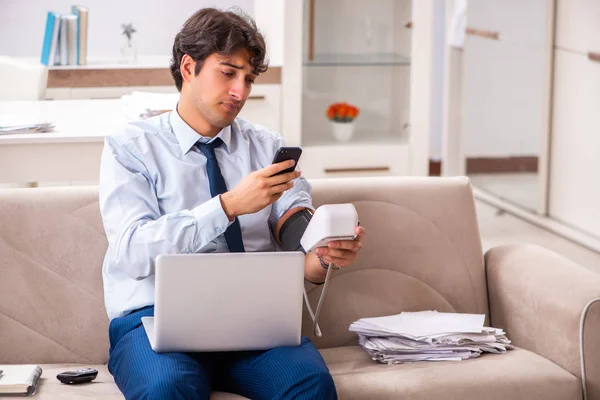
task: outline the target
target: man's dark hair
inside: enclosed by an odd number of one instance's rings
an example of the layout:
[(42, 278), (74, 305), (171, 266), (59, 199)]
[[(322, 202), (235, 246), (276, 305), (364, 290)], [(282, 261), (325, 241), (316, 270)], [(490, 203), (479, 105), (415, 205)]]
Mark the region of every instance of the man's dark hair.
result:
[(181, 30), (176, 36), (174, 41), (170, 69), (178, 91), (181, 91), (183, 78), (181, 74), (180, 67), (183, 56), (187, 54), (196, 61), (195, 76), (199, 73), (206, 58), (212, 54), (229, 55), (241, 48), (245, 48), (251, 57), (249, 61), (254, 73), (258, 75), (266, 71), (269, 63), (265, 60), (266, 50), (264, 38), (257, 28), (253, 19), (236, 11), (221, 11), (214, 8), (205, 8), (198, 11), (187, 20)]

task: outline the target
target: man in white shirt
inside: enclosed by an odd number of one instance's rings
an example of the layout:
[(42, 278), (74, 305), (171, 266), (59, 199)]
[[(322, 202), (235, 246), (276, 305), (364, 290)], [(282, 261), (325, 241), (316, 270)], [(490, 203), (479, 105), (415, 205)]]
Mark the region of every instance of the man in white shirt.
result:
[[(100, 185), (100, 207), (109, 244), (103, 267), (105, 302), (109, 317), (110, 354), (109, 369), (127, 399), (208, 399), (213, 388), (233, 392), (254, 399), (337, 399), (333, 380), (321, 356), (308, 338), (303, 337), (300, 346), (276, 348), (266, 351), (207, 353), (154, 353), (141, 323), (141, 317), (153, 315), (154, 293), (154, 261), (159, 254), (239, 251), (276, 251), (279, 229), (292, 214), (312, 207), (309, 184), (298, 171), (272, 176), (294, 164), (288, 161), (271, 165), (274, 153), (284, 144), (279, 134), (236, 117), (244, 104), (258, 75), (266, 71), (264, 39), (250, 18), (214, 9), (202, 9), (190, 18), (175, 38), (171, 71), (181, 96), (176, 110), (126, 126), (123, 132), (107, 137), (102, 158)], [(336, 242), (305, 257), (305, 279), (315, 283), (323, 282), (330, 261), (343, 268), (351, 264), (361, 247), (363, 228), (357, 228), (357, 240)]]

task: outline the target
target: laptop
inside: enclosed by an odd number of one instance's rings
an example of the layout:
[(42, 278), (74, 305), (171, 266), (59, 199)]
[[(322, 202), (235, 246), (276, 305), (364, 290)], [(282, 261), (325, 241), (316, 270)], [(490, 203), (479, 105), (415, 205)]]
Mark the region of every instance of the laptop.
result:
[(154, 317), (143, 317), (142, 322), (152, 348), (156, 352), (193, 352), (263, 350), (283, 346), (296, 346), (300, 344), (305, 256), (300, 252), (256, 252), (252, 253), (216, 253), (161, 255), (157, 257), (155, 268), (155, 296)]

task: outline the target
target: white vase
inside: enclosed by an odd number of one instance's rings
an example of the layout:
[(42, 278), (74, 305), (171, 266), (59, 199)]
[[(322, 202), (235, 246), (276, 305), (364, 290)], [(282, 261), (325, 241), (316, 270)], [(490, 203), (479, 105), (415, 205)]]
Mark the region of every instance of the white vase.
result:
[(125, 44), (121, 49), (121, 54), (120, 63), (123, 64), (135, 64), (137, 60), (137, 52), (135, 47), (130, 43), (129, 44)]
[(354, 132), (355, 124), (352, 122), (340, 122), (330, 121), (332, 133), (335, 139), (340, 142), (345, 142), (349, 141), (352, 137)]

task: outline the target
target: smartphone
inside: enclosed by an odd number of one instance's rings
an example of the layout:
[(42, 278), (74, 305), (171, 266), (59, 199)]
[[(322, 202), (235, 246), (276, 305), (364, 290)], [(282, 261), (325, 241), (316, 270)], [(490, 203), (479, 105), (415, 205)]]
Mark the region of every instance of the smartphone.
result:
[(277, 151), (272, 162), (273, 164), (293, 159), (295, 162), (294, 166), (293, 166), (273, 175), (274, 176), (294, 171), (297, 164), (300, 158), (302, 151), (301, 147), (280, 147)]

